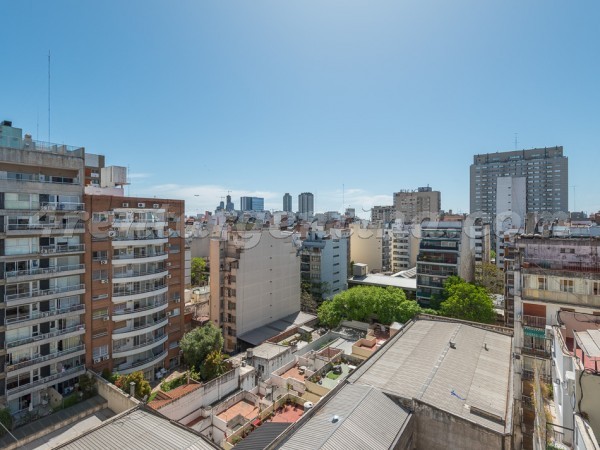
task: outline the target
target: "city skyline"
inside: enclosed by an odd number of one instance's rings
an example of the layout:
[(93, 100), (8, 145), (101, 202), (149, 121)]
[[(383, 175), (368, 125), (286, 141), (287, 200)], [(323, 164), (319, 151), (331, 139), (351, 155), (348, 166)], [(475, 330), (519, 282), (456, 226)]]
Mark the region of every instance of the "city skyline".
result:
[[(599, 66), (590, 56), (599, 52), (600, 30), (595, 26), (600, 6), (590, 1), (575, 8), (556, 2), (505, 2), (491, 6), (472, 2), (367, 5), (351, 1), (341, 9), (333, 4), (319, 4), (319, 14), (312, 14), (311, 7), (263, 2), (241, 5), (181, 3), (176, 9), (160, 2), (132, 2), (95, 5), (68, 3), (11, 4), (4, 12), (13, 17), (0, 32), (11, 45), (3, 49), (3, 56), (13, 69), (4, 72), (5, 89), (0, 115), (40, 140), (84, 146), (88, 152), (105, 154), (114, 164), (129, 166), (131, 177), (130, 195), (184, 198), (189, 214), (213, 210), (224, 195), (265, 197), (265, 209), (280, 209), (282, 193), (314, 192), (316, 211), (355, 209), (359, 216), (367, 217), (370, 206), (391, 204), (393, 191), (434, 184), (442, 193), (442, 210), (469, 211), (469, 165), (476, 154), (562, 145), (570, 161), (569, 209), (596, 212), (600, 207), (594, 186), (595, 165), (587, 163), (596, 153), (599, 93), (595, 87)], [(50, 123), (48, 128), (48, 54), (50, 50)], [(52, 34), (44, 31), (48, 23), (54, 23)], [(28, 33), (22, 33), (26, 16)]]

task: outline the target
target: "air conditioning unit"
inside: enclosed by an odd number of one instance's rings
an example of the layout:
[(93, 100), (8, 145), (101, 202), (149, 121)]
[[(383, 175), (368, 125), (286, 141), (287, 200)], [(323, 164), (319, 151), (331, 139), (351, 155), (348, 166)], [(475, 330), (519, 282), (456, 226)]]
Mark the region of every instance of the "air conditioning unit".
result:
[(104, 316), (103, 319), (103, 321), (109, 321), (110, 319), (110, 317), (108, 316)]
[(161, 206), (158, 204), (153, 204), (153, 208), (156, 209), (157, 209)]
[(109, 280), (107, 279), (102, 279), (101, 282), (101, 284), (107, 284)]
[(101, 360), (101, 358), (94, 358), (93, 361), (95, 364), (99, 363)]
[(116, 236), (117, 234), (117, 232), (113, 230), (112, 230), (108, 232), (108, 237), (112, 237), (111, 238)]
[(180, 302), (180, 298), (176, 298), (172, 301), (174, 301), (174, 303), (179, 303)]
[(101, 264), (103, 265), (108, 264), (108, 260), (101, 260), (100, 263)]
[(39, 181), (40, 181), (44, 182), (45, 180), (45, 175), (41, 174), (39, 176)]
[(167, 279), (171, 279), (172, 275), (171, 274), (167, 274)]
[(137, 206), (139, 208), (145, 208), (145, 203), (138, 203)]
[(172, 317), (173, 316), (173, 312), (171, 311), (170, 310), (167, 314), (168, 317)]
[(166, 267), (171, 267), (172, 265), (172, 263), (171, 262), (167, 262), (166, 265)]
[(109, 355), (105, 355), (102, 359), (104, 360), (108, 360), (109, 359)]
[(129, 203), (124, 202), (123, 204), (122, 202), (122, 206), (123, 208), (127, 208), (129, 207)]

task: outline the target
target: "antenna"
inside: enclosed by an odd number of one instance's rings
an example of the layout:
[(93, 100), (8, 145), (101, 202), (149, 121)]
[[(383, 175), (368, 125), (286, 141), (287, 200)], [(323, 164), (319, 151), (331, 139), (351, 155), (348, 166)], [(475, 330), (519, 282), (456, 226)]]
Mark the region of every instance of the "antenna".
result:
[(50, 104), (51, 95), (50, 86), (50, 78), (51, 70), (50, 72), (51, 64), (51, 56), (50, 51), (49, 49), (48, 56), (48, 142), (52, 141), (51, 140), (51, 118), (50, 111), (51, 113)]

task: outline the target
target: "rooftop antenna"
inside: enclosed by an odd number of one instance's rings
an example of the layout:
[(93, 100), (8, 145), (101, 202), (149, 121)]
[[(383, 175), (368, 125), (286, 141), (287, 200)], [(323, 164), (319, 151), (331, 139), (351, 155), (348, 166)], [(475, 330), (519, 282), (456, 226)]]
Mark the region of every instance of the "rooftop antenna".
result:
[(50, 90), (51, 60), (51, 56), (50, 51), (49, 49), (48, 56), (48, 142), (52, 141), (51, 140), (51, 117), (50, 113), (51, 113), (50, 103), (51, 95), (50, 97), (51, 92)]
[(519, 149), (518, 148), (518, 133), (514, 133), (514, 140), (515, 150)]

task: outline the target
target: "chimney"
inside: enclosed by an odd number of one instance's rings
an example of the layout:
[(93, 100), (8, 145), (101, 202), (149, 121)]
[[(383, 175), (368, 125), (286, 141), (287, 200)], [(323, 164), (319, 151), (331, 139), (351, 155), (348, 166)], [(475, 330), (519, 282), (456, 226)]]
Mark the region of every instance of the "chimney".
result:
[(135, 382), (130, 382), (130, 395), (131, 397), (135, 397)]

